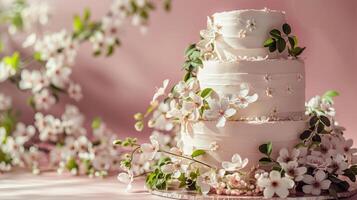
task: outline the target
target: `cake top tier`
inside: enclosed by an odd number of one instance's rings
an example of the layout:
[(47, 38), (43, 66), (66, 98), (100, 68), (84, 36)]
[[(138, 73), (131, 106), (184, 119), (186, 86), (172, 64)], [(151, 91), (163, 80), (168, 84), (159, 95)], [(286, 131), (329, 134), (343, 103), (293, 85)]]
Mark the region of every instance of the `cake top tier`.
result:
[(231, 56), (242, 57), (264, 57), (269, 56), (269, 58), (273, 58), (277, 56), (269, 53), (268, 49), (263, 46), (264, 42), (269, 36), (269, 32), (273, 29), (279, 28), (286, 22), (285, 17), (285, 13), (282, 11), (270, 10), (266, 8), (261, 10), (252, 9), (223, 12), (213, 14), (213, 16), (208, 18), (208, 26), (207, 30), (214, 28), (216, 31), (215, 45), (217, 52), (222, 57), (227, 57)]

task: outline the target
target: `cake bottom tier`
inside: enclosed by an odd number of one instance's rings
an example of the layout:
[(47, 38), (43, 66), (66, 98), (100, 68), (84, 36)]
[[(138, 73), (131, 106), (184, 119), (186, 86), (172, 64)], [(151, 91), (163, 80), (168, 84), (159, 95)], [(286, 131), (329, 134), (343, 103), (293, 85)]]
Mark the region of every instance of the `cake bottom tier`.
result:
[[(277, 155), (280, 149), (286, 147), (291, 148), (299, 142), (298, 136), (308, 127), (307, 121), (285, 121), (263, 122), (231, 121), (227, 121), (225, 127), (217, 129), (215, 121), (202, 121), (194, 124), (190, 132), (181, 132), (181, 137), (184, 153), (190, 153), (191, 148), (198, 149), (202, 149), (208, 151), (200, 159), (213, 165), (220, 167), (222, 161), (230, 161), (233, 154), (238, 153), (243, 158), (248, 158), (249, 162), (248, 167), (258, 164), (259, 159), (263, 157), (258, 148), (262, 143), (273, 142), (273, 156)], [(216, 143), (217, 150), (211, 150)]]

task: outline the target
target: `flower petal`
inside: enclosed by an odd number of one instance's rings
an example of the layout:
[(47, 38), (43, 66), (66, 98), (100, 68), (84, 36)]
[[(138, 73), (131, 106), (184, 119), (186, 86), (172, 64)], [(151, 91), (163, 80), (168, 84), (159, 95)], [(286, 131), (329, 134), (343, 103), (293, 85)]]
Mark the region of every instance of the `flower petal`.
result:
[(272, 188), (268, 187), (266, 189), (265, 187), (263, 194), (265, 198), (272, 198), (275, 192)]
[(219, 118), (217, 123), (216, 126), (217, 128), (221, 128), (225, 126), (226, 120), (226, 118), (222, 116), (222, 117)]

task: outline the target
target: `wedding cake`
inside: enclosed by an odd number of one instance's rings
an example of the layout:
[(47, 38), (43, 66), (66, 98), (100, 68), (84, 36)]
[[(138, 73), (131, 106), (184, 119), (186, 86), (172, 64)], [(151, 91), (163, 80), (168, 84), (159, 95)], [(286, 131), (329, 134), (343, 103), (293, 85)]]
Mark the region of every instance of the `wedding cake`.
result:
[[(217, 127), (217, 120), (203, 119), (193, 124), (191, 129), (181, 129), (181, 137), (184, 151), (188, 154), (193, 149), (202, 149), (208, 151), (201, 159), (219, 166), (222, 161), (230, 160), (234, 153), (239, 152), (242, 157), (248, 158), (251, 165), (256, 165), (261, 155), (257, 150), (258, 146), (270, 140), (276, 149), (293, 146), (298, 143), (298, 135), (307, 128), (307, 121), (305, 117), (305, 68), (304, 61), (300, 59), (292, 59), (287, 56), (287, 50), (276, 52), (271, 52), (263, 44), (270, 37), (269, 32), (274, 29), (280, 29), (286, 23), (284, 12), (265, 9), (261, 10), (248, 9), (217, 13), (208, 18), (208, 29), (201, 31), (202, 40), (211, 40), (203, 45), (213, 45), (214, 48), (203, 62), (203, 67), (198, 69), (197, 76), (200, 88), (211, 88), (221, 97), (229, 99), (235, 98), (240, 101), (249, 101), (248, 93), (252, 94), (249, 106), (242, 106), (228, 119), (224, 127)], [(215, 146), (215, 151), (210, 151), (211, 146)], [(209, 38), (205, 38), (208, 32)], [(277, 151), (272, 153), (276, 155)]]

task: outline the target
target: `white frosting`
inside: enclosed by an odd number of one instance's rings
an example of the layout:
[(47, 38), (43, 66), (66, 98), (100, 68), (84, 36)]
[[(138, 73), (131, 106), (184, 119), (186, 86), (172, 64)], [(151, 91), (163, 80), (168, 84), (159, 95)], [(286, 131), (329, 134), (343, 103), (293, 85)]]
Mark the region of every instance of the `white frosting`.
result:
[[(252, 119), (258, 117), (266, 117), (273, 116), (282, 119), (300, 119), (304, 115), (305, 105), (305, 84), (304, 75), (305, 77), (304, 62), (301, 60), (273, 59), (252, 61), (242, 60), (236, 62), (204, 61), (203, 68), (198, 71), (198, 78), (201, 88), (212, 88), (222, 96), (239, 93), (240, 88), (240, 84), (244, 83), (248, 84), (251, 94), (258, 93), (258, 100), (247, 107), (238, 111), (234, 119)], [(271, 94), (267, 94), (270, 90)]]
[[(298, 137), (307, 127), (307, 121), (286, 121), (274, 122), (256, 123), (252, 122), (230, 121), (227, 122), (225, 128), (216, 128), (216, 121), (203, 121), (193, 125), (193, 133), (189, 133), (181, 132), (181, 138), (184, 142), (184, 150), (193, 147), (197, 149), (202, 149), (207, 150), (206, 155), (202, 157), (203, 160), (209, 163), (220, 167), (222, 161), (230, 161), (233, 154), (238, 153), (243, 157), (249, 159), (249, 166), (258, 164), (258, 160), (263, 156), (258, 149), (259, 146), (270, 141), (273, 143), (273, 157), (275, 157), (280, 149), (284, 147), (292, 147), (298, 143)], [(219, 145), (216, 151), (209, 151), (209, 145), (215, 142)]]
[(223, 49), (224, 50), (237, 56), (263, 56), (269, 55), (269, 57), (276, 57), (276, 54), (270, 54), (267, 48), (263, 48), (263, 43), (269, 36), (270, 30), (281, 27), (285, 22), (285, 13), (280, 11), (275, 11), (266, 9), (258, 10), (248, 9), (250, 10), (238, 10), (226, 12), (216, 13), (212, 16), (214, 25), (220, 28), (219, 29), (220, 37), (217, 37), (216, 44), (217, 51), (224, 57)]

